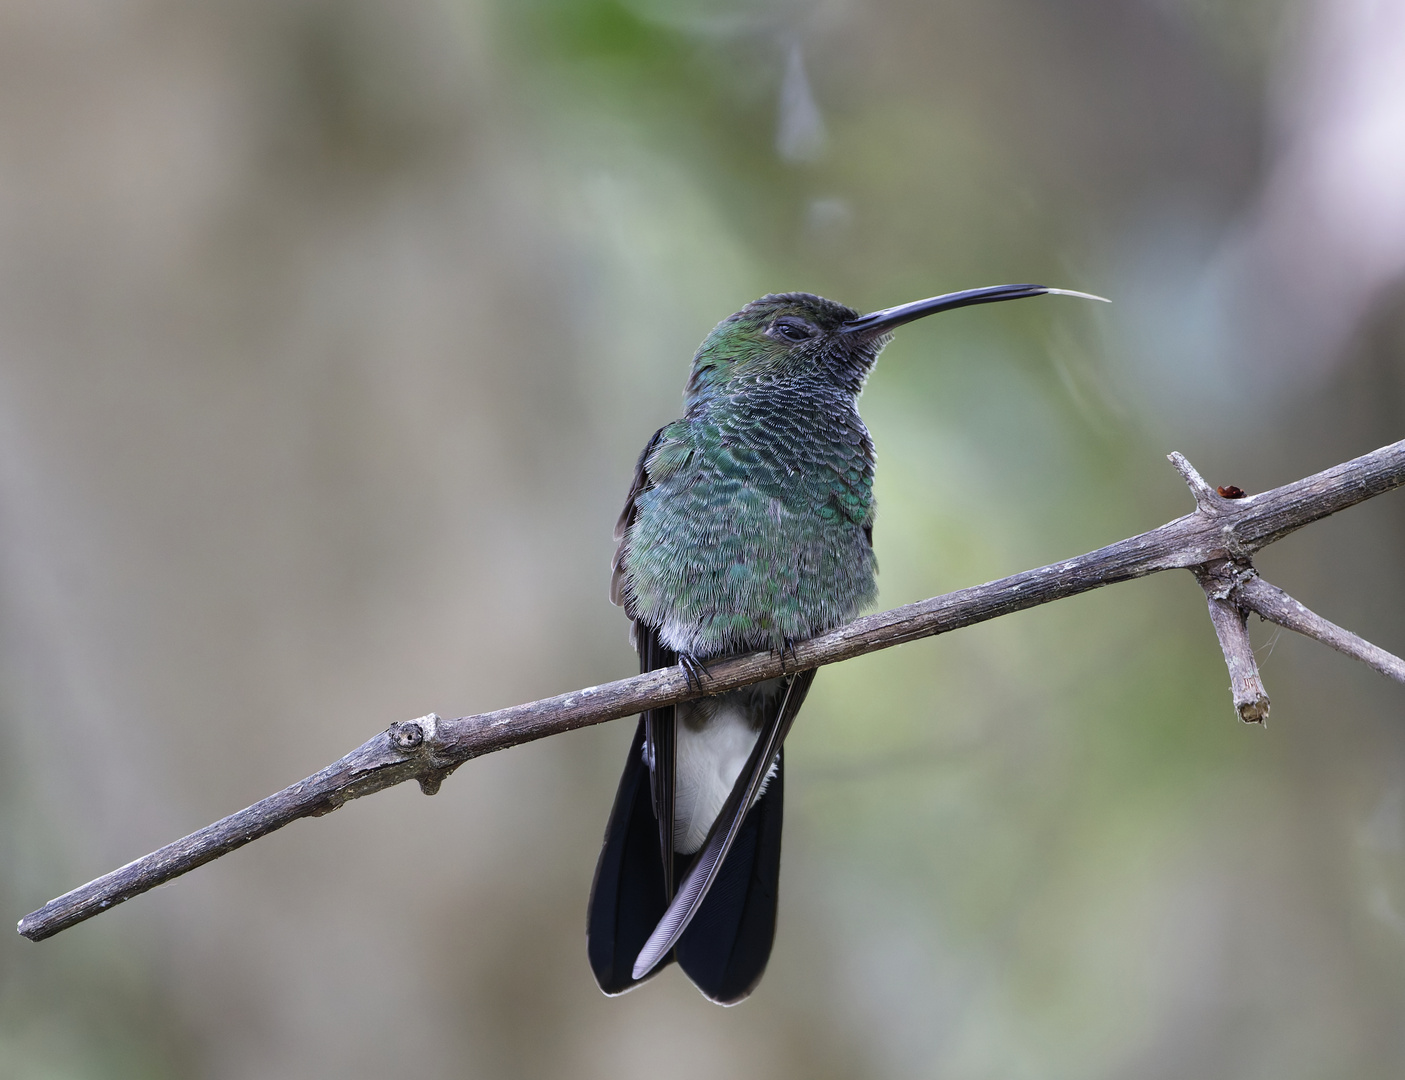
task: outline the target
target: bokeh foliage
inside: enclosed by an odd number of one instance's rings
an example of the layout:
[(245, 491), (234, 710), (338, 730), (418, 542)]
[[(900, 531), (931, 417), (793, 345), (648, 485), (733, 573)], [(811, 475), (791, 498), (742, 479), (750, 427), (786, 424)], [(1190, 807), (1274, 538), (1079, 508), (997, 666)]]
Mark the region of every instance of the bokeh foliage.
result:
[[(1055, 297), (956, 313), (902, 329), (860, 403), (879, 448), (877, 548), (886, 607), (1085, 551), (1185, 512), (1191, 501), (1163, 454), (1181, 449), (1213, 482), (1267, 488), (1402, 436), (1405, 318), (1399, 282), (1383, 270), (1345, 324), (1302, 302), (1223, 308), (1297, 256), (1276, 207), (1292, 145), (1333, 123), (1322, 71), (1363, 52), (1315, 50), (1326, 8), (1260, 1), (1159, 4), (589, 0), (305, 2), (188, 7), (161, 3), (106, 12), (17, 4), (4, 18), (0, 413), (4, 666), (0, 900), (14, 914), (306, 774), (395, 718), (486, 709), (629, 673), (623, 618), (605, 602), (610, 532), (638, 447), (676, 411), (689, 355), (712, 323), (762, 292), (808, 288), (866, 310), (962, 287), (1027, 279), (1111, 296), (1111, 309)], [(600, 998), (584, 962), (583, 907), (629, 724), (581, 732), (467, 765), (433, 801), (399, 789), (278, 835), (50, 942), (0, 944), (0, 1076), (434, 1076), (1369, 1077), (1399, 1073), (1405, 972), (1405, 748), (1401, 690), (1317, 647), (1255, 628), (1274, 710), (1267, 732), (1238, 726), (1200, 592), (1188, 575), (1133, 583), (825, 670), (787, 748), (789, 800), (781, 927), (770, 973), (745, 1007), (716, 1011), (671, 974), (619, 1001)], [(1333, 619), (1405, 650), (1405, 502), (1391, 495), (1277, 545), (1261, 559), (1266, 575)], [(1392, 39), (1351, 3), (1329, 29), (1360, 51)], [(1282, 333), (1315, 345), (1305, 361), (1274, 363)]]

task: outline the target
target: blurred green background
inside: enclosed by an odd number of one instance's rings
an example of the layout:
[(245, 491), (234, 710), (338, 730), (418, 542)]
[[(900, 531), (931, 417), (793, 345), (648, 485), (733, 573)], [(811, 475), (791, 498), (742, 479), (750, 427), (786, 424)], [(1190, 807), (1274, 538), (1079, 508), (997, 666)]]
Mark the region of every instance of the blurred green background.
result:
[[(1405, 5), (1399, 0), (995, 0), (980, 4), (839, 0), (258, 0), (205, 4), (16, 0), (0, 8), (0, 892), (8, 918), (308, 774), (399, 718), (482, 711), (633, 673), (623, 616), (606, 601), (611, 532), (639, 447), (677, 408), (691, 350), (716, 321), (764, 291), (810, 289), (867, 311), (952, 289), (1026, 279), (1111, 296), (1112, 307), (1054, 298), (958, 312), (901, 330), (860, 403), (877, 443), (881, 604), (886, 608), (1088, 550), (1187, 512), (1191, 499), (1163, 455), (1180, 449), (1216, 484), (1273, 487), (1405, 436)], [(767, 978), (744, 1006), (711, 1007), (674, 971), (622, 1000), (599, 995), (584, 957), (585, 900), (632, 720), (582, 731), (470, 763), (429, 800), (409, 785), (292, 827), (46, 943), (0, 936), (0, 1078), (522, 1077), (1367, 1078), (1405, 1073), (1405, 691), (1322, 647), (1254, 626), (1274, 710), (1267, 731), (1238, 724), (1200, 590), (1187, 573), (1132, 583), (824, 670), (791, 740), (780, 930)], [(1405, 497), (1397, 493), (1311, 527), (1263, 554), (1265, 575), (1332, 619), (1405, 652)]]

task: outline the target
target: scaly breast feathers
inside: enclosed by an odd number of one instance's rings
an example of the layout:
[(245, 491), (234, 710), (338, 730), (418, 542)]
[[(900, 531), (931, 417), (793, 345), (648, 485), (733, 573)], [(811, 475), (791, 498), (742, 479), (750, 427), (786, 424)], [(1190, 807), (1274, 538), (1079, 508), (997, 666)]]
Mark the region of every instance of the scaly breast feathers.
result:
[(643, 464), (619, 561), (630, 614), (660, 628), (660, 640), (677, 651), (703, 656), (753, 648), (777, 648), (789, 640), (801, 640), (843, 622), (875, 596), (875, 565), (870, 544), (872, 452), (861, 424), (843, 438), (800, 439), (793, 417), (778, 427), (779, 438), (767, 439), (735, 417), (680, 421), (661, 430)]

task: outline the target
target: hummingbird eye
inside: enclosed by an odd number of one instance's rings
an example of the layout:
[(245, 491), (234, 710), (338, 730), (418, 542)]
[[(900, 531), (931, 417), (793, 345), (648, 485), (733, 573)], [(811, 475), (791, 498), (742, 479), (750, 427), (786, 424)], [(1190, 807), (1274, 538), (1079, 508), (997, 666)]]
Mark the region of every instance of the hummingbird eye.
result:
[(792, 342), (798, 342), (813, 337), (817, 332), (816, 328), (809, 323), (801, 319), (793, 317), (780, 317), (773, 322), (769, 332), (774, 336), (778, 336)]

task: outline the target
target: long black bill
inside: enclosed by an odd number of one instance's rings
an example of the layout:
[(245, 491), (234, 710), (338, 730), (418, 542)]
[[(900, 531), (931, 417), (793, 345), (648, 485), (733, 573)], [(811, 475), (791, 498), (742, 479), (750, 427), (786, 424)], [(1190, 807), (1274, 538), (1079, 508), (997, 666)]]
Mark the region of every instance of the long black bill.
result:
[(937, 313), (972, 305), (1011, 300), (1047, 294), (1070, 296), (1106, 302), (1110, 302), (1105, 298), (1085, 293), (1030, 284), (1015, 284), (972, 289), (950, 293), (866, 314), (843, 323), (839, 332), (873, 334), (886, 332), (906, 323)]

